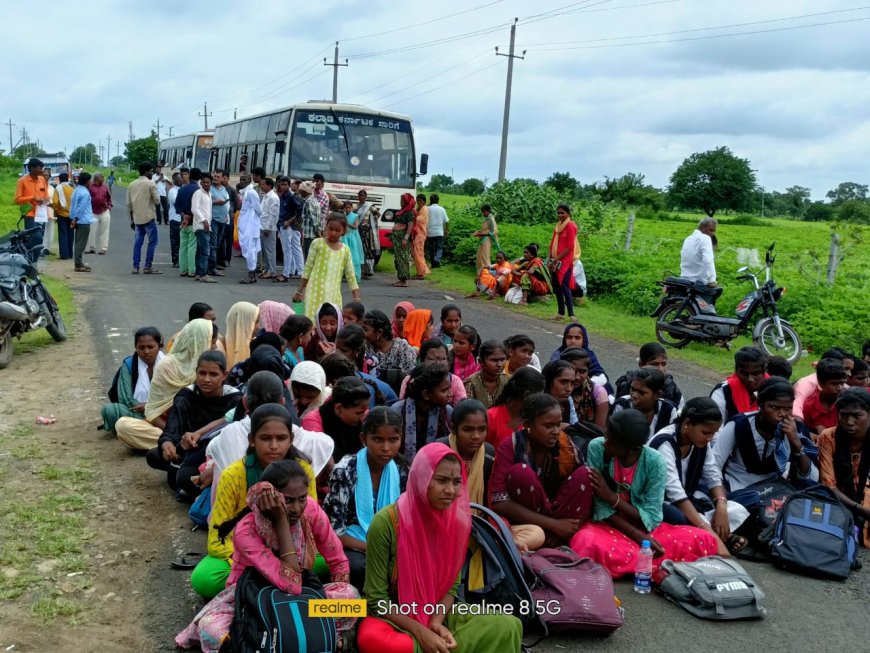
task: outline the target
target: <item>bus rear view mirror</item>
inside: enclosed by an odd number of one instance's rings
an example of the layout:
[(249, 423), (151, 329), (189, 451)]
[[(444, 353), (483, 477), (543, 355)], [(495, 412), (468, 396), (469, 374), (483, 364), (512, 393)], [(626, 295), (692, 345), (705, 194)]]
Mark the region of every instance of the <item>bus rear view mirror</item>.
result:
[(423, 153), (420, 158), (419, 175), (426, 175), (428, 171), (428, 163), (429, 157), (427, 153)]

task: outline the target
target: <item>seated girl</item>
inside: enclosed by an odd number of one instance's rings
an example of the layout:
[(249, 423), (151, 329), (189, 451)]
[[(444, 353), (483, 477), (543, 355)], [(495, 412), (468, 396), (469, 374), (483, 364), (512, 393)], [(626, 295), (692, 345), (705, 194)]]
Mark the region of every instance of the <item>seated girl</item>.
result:
[(565, 327), (561, 346), (555, 350), (551, 356), (551, 361), (560, 359), (562, 352), (570, 348), (581, 348), (589, 354), (589, 377), (593, 383), (604, 386), (607, 391), (611, 402), (614, 394), (614, 390), (602, 366), (590, 345), (588, 334), (584, 326), (574, 321)]
[[(663, 397), (675, 405), (678, 409), (682, 409), (684, 402), (683, 395), (668, 370), (668, 355), (666, 349), (660, 344), (656, 342), (651, 342), (643, 345), (640, 349), (638, 360), (638, 369), (648, 367), (658, 369), (665, 377), (665, 383), (663, 391)], [(633, 369), (619, 378), (616, 383), (616, 396), (629, 395)]]
[(337, 334), (343, 326), (342, 312), (338, 304), (324, 303), (318, 309), (314, 323), (315, 330), (307, 345), (303, 348), (305, 360), (310, 361), (317, 361), (324, 356), (335, 351), (335, 341)]
[(481, 402), (473, 399), (465, 399), (455, 407), (451, 420), (451, 434), (445, 438), (440, 438), (437, 442), (448, 445), (464, 462), (468, 477), (468, 495), (470, 502), (482, 505), (487, 504), (489, 483), (495, 459), (495, 447), (486, 441), (488, 424), (487, 419), (487, 411)]
[[(793, 417), (792, 410), (795, 395), (793, 387), (785, 380), (778, 377), (770, 377), (762, 382), (758, 389), (758, 411), (738, 415), (724, 426), (718, 434), (713, 446), (717, 465), (723, 474), (725, 484), (731, 494), (755, 483), (784, 477), (799, 483), (818, 482), (819, 472), (808, 454), (816, 453), (808, 429)], [(747, 505), (757, 504), (757, 494), (750, 491), (728, 497)]]
[[(323, 359), (322, 364), (326, 372), (326, 359), (333, 359), (338, 353), (349, 360), (354, 369), (350, 373), (346, 372), (342, 375), (354, 375), (363, 380), (369, 389), (371, 399), (370, 408), (380, 405), (388, 406), (398, 400), (398, 396), (388, 384), (362, 370), (365, 366), (365, 351), (366, 345), (365, 332), (362, 326), (355, 324), (345, 325), (336, 338), (336, 352)], [(327, 379), (331, 375), (327, 373)]]
[(655, 557), (653, 564), (656, 569), (662, 560), (691, 561), (704, 556), (716, 554), (720, 544), (712, 532), (689, 526), (673, 526), (662, 522), (662, 510), (667, 480), (667, 469), (664, 461), (658, 452), (644, 445), (648, 436), (648, 424), (643, 414), (633, 409), (627, 409), (609, 417), (605, 437), (593, 440), (589, 445), (587, 456), (590, 483), (595, 496), (593, 521), (583, 526), (572, 538), (570, 546), (578, 555), (591, 558), (606, 568), (614, 578), (635, 572), (637, 554), (643, 540), (649, 540)]
[(464, 325), (458, 328), (453, 340), (453, 344), (450, 354), (450, 366), (452, 373), (460, 378), (464, 383), (472, 375), (481, 370), (478, 360), (480, 345), (480, 338), (475, 328), (469, 325)]
[(270, 300), (265, 300), (258, 305), (259, 310), (258, 333), (267, 332), (278, 335), (282, 326), (288, 317), (294, 314), (293, 309), (285, 303), (277, 302)]
[[(420, 349), (419, 360), (421, 364), (435, 364), (447, 366), (449, 361), (448, 347), (440, 340), (434, 338), (424, 342)], [(467, 397), (466, 391), (463, 382), (457, 375), (450, 373), (450, 388), (451, 396), (450, 405), (455, 407), (461, 401)], [(405, 398), (410, 377), (407, 377), (403, 380), (399, 395), (399, 399)]]
[(524, 305), (538, 297), (543, 297), (549, 294), (551, 281), (550, 272), (543, 260), (538, 257), (539, 246), (535, 243), (531, 243), (524, 249), (522, 258), (514, 262), (514, 269), (512, 273), (512, 285), (521, 288), (523, 294), (519, 305)]
[(116, 375), (116, 380), (110, 393), (110, 399), (114, 398), (114, 402), (101, 406), (102, 428), (108, 432), (114, 431), (116, 422), (123, 416), (139, 420), (144, 419), (144, 410), (149, 394), (155, 366), (165, 357), (161, 350), (163, 342), (160, 332), (154, 327), (142, 327), (135, 332), (134, 339), (135, 353), (124, 359)]
[(547, 394), (536, 394), (528, 397), (523, 405), (522, 426), (510, 437), (503, 440), (496, 451), (496, 460), (490, 486), (489, 501), (493, 510), (508, 520), (512, 525), (531, 524), (543, 529), (550, 544), (557, 546), (567, 543), (590, 516), (592, 495), (587, 468), (582, 465), (578, 451), (571, 440), (561, 429), (561, 409), (556, 399)]
[[(365, 589), (370, 615), (359, 624), (357, 643), (360, 653), (397, 653), (462, 651), (520, 653), (522, 626), (517, 617), (504, 615), (470, 615), (451, 610), (456, 600), (461, 568), (465, 560), (471, 528), (471, 516), (464, 468), (456, 453), (443, 444), (436, 443), (422, 447), (410, 469), (407, 491), (395, 503), (379, 511), (374, 517), (368, 532)], [(424, 610), (424, 606), (444, 606)]]
[(238, 362), (245, 360), (250, 356), (250, 342), (254, 337), (258, 327), (259, 317), (259, 306), (242, 300), (232, 305), (227, 313), (226, 324), (226, 354), (228, 369), (232, 369)]
[(511, 285), (513, 279), (514, 265), (508, 260), (503, 251), (496, 252), (494, 265), (488, 268), (483, 268), (480, 274), (479, 285), (480, 289), (490, 300), (499, 297), (503, 297), (507, 292)]
[(562, 415), (562, 422), (561, 426), (563, 430), (579, 422), (572, 396), (576, 381), (576, 374), (572, 365), (566, 361), (558, 360), (547, 363), (542, 371), (545, 381), (545, 387), (544, 392), (551, 395), (558, 401)]
[(384, 407), (377, 407), (370, 412), (363, 423), (361, 437), (362, 447), (358, 452), (345, 454), (334, 466), (329, 477), (329, 491), (323, 503), (324, 510), (329, 517), (333, 528), (341, 541), (350, 564), (350, 583), (361, 590), (365, 582), (366, 536), (375, 513), (398, 500), (400, 493), (405, 491), (408, 473), (408, 466), (399, 454), (401, 443), (401, 418), (395, 413)]
[(360, 301), (351, 301), (344, 304), (342, 308), (342, 316), (344, 325), (346, 326), (351, 324), (360, 325), (365, 313), (365, 307)]
[(308, 412), (316, 411), (329, 397), (332, 390), (327, 386), (325, 373), (319, 364), (311, 361), (303, 361), (294, 367), (290, 377), (292, 395), (297, 413), (302, 420)]
[(397, 402), (389, 408), (402, 417), (403, 425), (402, 433), (403, 441), (401, 452), (408, 461), (412, 462), (417, 451), (425, 445), (434, 442), (437, 438), (449, 436), (452, 408), (449, 404), (450, 396), (450, 379), (446, 366), (435, 364), (422, 364), (413, 369), (407, 391), (407, 398)]
[(230, 560), (233, 554), (234, 537), (231, 529), (221, 537), (218, 527), (230, 520), (244, 509), (248, 490), (261, 480), (263, 470), (275, 461), (288, 459), (296, 461), (308, 476), (308, 494), (316, 503), (316, 491), (313, 472), (309, 459), (294, 446), (293, 426), (286, 410), (280, 404), (264, 404), (256, 409), (251, 416), (251, 427), (248, 438), (249, 445), (246, 456), (223, 469), (216, 491), (208, 537), (208, 555), (198, 564), (191, 577), (191, 583), (195, 591), (206, 598), (211, 598), (223, 589), (230, 571)]
[(590, 358), (588, 352), (579, 348), (569, 348), (562, 352), (560, 360), (566, 361), (573, 367), (575, 374), (575, 382), (571, 397), (575, 412), (579, 420), (593, 423), (603, 430), (610, 410), (610, 405), (606, 389), (602, 386), (593, 382), (589, 377)]
[(678, 411), (672, 403), (662, 398), (665, 376), (655, 369), (651, 368), (643, 368), (633, 372), (629, 395), (618, 398), (615, 403), (613, 409), (614, 414), (626, 409), (631, 408), (638, 410), (646, 417), (649, 426), (648, 441), (661, 430), (676, 420)]
[[(667, 476), (663, 520), (669, 524), (694, 526), (713, 533), (726, 545), (729, 552), (735, 554), (746, 546), (747, 540), (735, 532), (750, 515), (740, 503), (727, 500), (721, 471), (717, 466), (710, 443), (721, 426), (721, 415), (715, 402), (706, 397), (697, 397), (686, 403), (676, 423), (666, 427), (655, 435), (649, 446), (659, 452), (666, 465)], [(713, 503), (701, 492), (703, 487)]]
[(393, 318), (390, 322), (391, 327), (392, 337), (397, 338), (405, 338), (404, 331), (404, 324), (408, 316), (415, 308), (413, 304), (405, 301), (406, 302), (400, 302), (394, 307), (393, 314)]
[(535, 351), (535, 343), (528, 335), (520, 334), (508, 338), (503, 342), (507, 357), (507, 361), (503, 372), (509, 376), (519, 369), (526, 366), (530, 366), (536, 370), (541, 371), (540, 361)]
[(415, 309), (409, 313), (404, 325), (404, 329), (405, 339), (411, 347), (418, 351), (423, 343), (431, 338), (434, 325), (434, 319), (430, 310), (426, 309)]
[(481, 345), (479, 354), (480, 370), (466, 379), (465, 386), (467, 397), (477, 399), (488, 408), (494, 405), (495, 400), (501, 395), (508, 381), (508, 375), (503, 372), (507, 358), (504, 346), (501, 342), (494, 340), (488, 340)]
[(393, 329), (386, 315), (382, 311), (375, 310), (366, 312), (363, 321), (367, 344), (366, 357), (366, 371), (386, 383), (398, 394), (403, 378), (407, 376), (416, 365), (417, 353), (404, 338), (393, 336)]
[(242, 395), (237, 389), (224, 384), (227, 374), (225, 356), (217, 351), (211, 350), (203, 353), (199, 358), (196, 370), (196, 380), (193, 386), (183, 389), (175, 396), (166, 426), (155, 448), (148, 451), (146, 461), (152, 468), (167, 472), (167, 480), (170, 487), (185, 492), (190, 500), (199, 495), (200, 489), (191, 479), (199, 474), (198, 468), (205, 460), (205, 446), (200, 446), (199, 439), (225, 423), (225, 415), (240, 402)]
[(503, 440), (510, 437), (521, 425), (523, 406), (528, 396), (543, 392), (546, 384), (544, 376), (539, 372), (530, 367), (520, 369), (508, 379), (504, 389), (495, 401), (492, 407), (487, 410), (488, 427), (486, 440), (497, 449)]
[[(358, 599), (360, 594), (348, 583), (349, 566), (339, 541), (322, 509), (308, 494), (308, 471), (293, 460), (279, 460), (268, 465), (257, 482), (245, 492), (244, 508), (218, 527), (219, 535), (225, 537), (234, 532), (233, 564), (224, 590), (206, 605), (176, 638), (176, 644), (183, 649), (198, 645), (204, 653), (217, 653), (226, 642), (235, 613), (236, 584), (247, 569), (253, 567), (272, 587), (289, 594), (300, 594), (318, 553), (327, 561), (332, 581), (322, 586), (327, 599)], [(336, 624), (344, 651), (347, 647), (346, 635), (355, 625), (356, 619), (337, 619)]]
[(440, 324), (432, 333), (431, 338), (439, 340), (449, 349), (451, 348), (458, 329), (460, 328), (462, 319), (461, 309), (457, 304), (450, 303), (442, 306), (440, 313)]
[(294, 367), (305, 359), (304, 350), (308, 345), (313, 335), (313, 323), (307, 316), (301, 315), (291, 315), (285, 321), (280, 331), (280, 335), (285, 341), (284, 361), (290, 367), (291, 372)]
[(870, 394), (863, 386), (846, 390), (837, 398), (838, 425), (822, 432), (818, 439), (819, 455), (820, 481), (834, 490), (840, 500), (853, 514), (857, 524), (863, 524), (861, 541), (865, 547), (870, 547), (870, 530), (867, 525), (870, 521), (870, 492), (866, 491), (870, 472)]
[(144, 420), (122, 416), (115, 424), (115, 431), (119, 440), (132, 449), (146, 451), (156, 446), (164, 428), (176, 394), (182, 389), (187, 387), (196, 380), (197, 363), (201, 354), (210, 349), (213, 329), (211, 320), (197, 318), (187, 323), (176, 338), (173, 352), (167, 355), (155, 366), (148, 397), (143, 412)]
[(354, 454), (359, 450), (361, 427), (365, 415), (369, 408), (370, 397), (368, 388), (363, 381), (355, 376), (348, 376), (338, 380), (334, 385), (330, 399), (322, 404), (319, 409), (308, 413), (302, 422), (303, 428), (313, 431), (325, 433), (332, 438), (335, 444), (333, 451), (333, 460), (341, 460), (345, 455)]
[(734, 355), (735, 372), (724, 381), (716, 385), (710, 395), (720, 408), (724, 424), (738, 414), (758, 410), (758, 402), (756, 396), (760, 386), (766, 377), (766, 355), (760, 348), (752, 346), (741, 347)]

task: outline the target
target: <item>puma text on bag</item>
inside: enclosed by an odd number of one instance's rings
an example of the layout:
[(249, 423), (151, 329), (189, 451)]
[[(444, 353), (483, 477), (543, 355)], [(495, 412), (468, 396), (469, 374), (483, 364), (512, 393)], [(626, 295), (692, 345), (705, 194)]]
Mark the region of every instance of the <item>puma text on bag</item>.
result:
[(785, 502), (777, 517), (771, 544), (771, 556), (776, 564), (793, 570), (811, 575), (845, 579), (856, 564), (857, 545), (853, 517), (850, 511), (841, 504), (832, 490), (826, 486), (819, 485), (791, 495)]
[(737, 561), (714, 556), (708, 556), (689, 563), (676, 563), (668, 559), (662, 563), (661, 568), (667, 575), (658, 588), (669, 599), (697, 617), (712, 620), (730, 620), (763, 618), (767, 613), (761, 603), (765, 595)]

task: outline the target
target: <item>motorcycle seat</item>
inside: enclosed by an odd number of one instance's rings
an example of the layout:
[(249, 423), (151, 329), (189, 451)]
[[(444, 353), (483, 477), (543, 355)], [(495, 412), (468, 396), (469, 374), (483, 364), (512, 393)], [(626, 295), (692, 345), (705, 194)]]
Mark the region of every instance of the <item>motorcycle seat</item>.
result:
[(665, 278), (663, 283), (667, 285), (675, 285), (689, 287), (694, 287), (695, 281), (687, 278), (670, 276)]

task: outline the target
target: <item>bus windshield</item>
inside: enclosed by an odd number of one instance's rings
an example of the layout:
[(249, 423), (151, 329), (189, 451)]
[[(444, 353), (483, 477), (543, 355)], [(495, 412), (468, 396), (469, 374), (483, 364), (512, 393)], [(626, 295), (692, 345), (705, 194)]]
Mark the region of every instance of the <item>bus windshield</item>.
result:
[(414, 188), (414, 154), (411, 127), (409, 121), (356, 113), (302, 109), (296, 113), (292, 134), (289, 169), (290, 177), (308, 179), (315, 173), (323, 173), (329, 182), (393, 186), (407, 188)]

